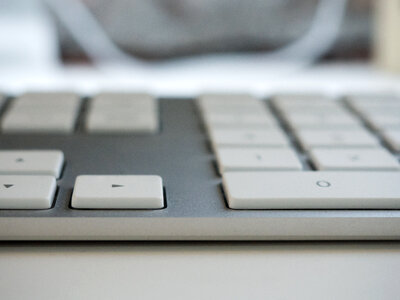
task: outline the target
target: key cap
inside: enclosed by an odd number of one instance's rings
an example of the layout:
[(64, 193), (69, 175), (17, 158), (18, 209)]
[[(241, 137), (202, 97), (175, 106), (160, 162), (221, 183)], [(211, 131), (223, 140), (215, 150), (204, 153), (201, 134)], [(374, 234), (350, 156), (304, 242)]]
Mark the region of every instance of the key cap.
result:
[(371, 127), (378, 131), (392, 128), (392, 129), (396, 128), (400, 128), (400, 116), (395, 113), (373, 113), (369, 114), (365, 114), (363, 117), (370, 127)]
[(383, 131), (382, 134), (384, 139), (389, 146), (395, 151), (400, 152), (400, 128), (398, 129), (394, 129), (392, 130), (388, 129)]
[(48, 112), (44, 111), (40, 113), (32, 113), (28, 112), (24, 113), (6, 113), (2, 120), (1, 124), (1, 128), (4, 133), (49, 133), (66, 134), (70, 133), (74, 131), (77, 115), (76, 113), (53, 113), (49, 114)]
[(366, 130), (354, 130), (350, 129), (346, 130), (336, 130), (332, 129), (318, 130), (312, 130), (302, 129), (298, 131), (297, 130), (296, 135), (303, 149), (307, 150), (312, 148), (319, 147), (379, 147), (379, 143), (378, 139)]
[(299, 128), (313, 128), (317, 129), (336, 128), (355, 128), (360, 126), (361, 122), (356, 117), (349, 114), (331, 114), (328, 112), (324, 113), (298, 113), (288, 114), (284, 115), (284, 118), (289, 125), (294, 129)]
[(160, 176), (144, 175), (113, 175), (109, 176), (89, 175), (83, 175), (77, 177), (72, 197), (72, 207), (86, 209), (159, 209), (164, 207), (163, 190), (162, 180)]
[(223, 186), (229, 207), (233, 209), (400, 209), (400, 172), (384, 172), (380, 173), (362, 172), (248, 172), (228, 172), (223, 175)]
[(258, 99), (257, 98), (247, 94), (203, 94), (205, 95), (200, 95), (197, 100), (198, 104), (198, 105), (203, 106), (218, 104), (231, 105), (259, 105), (260, 103)]
[(359, 170), (382, 171), (400, 170), (400, 165), (396, 158), (383, 148), (369, 149), (323, 149), (314, 149), (310, 151), (310, 157), (318, 170), (345, 170), (354, 171)]
[(280, 130), (276, 129), (260, 129), (262, 130), (254, 129), (214, 129), (210, 131), (210, 138), (212, 143), (214, 147), (225, 146), (286, 146), (289, 144), (286, 137)]
[(158, 131), (158, 116), (154, 114), (148, 113), (140, 113), (134, 114), (122, 112), (107, 112), (101, 113), (89, 114), (86, 121), (86, 131), (90, 133), (154, 133)]
[(243, 128), (251, 128), (263, 126), (272, 126), (276, 124), (276, 121), (268, 116), (268, 115), (261, 112), (257, 114), (243, 113), (232, 114), (224, 113), (218, 113), (208, 114), (204, 116), (205, 122), (207, 125), (213, 128), (220, 128), (224, 127), (224, 128), (241, 126)]
[(102, 109), (106, 111), (117, 109), (119, 110), (132, 109), (138, 111), (149, 111), (153, 112), (157, 111), (157, 102), (155, 98), (151, 95), (142, 93), (112, 93), (102, 93), (98, 95), (91, 99), (89, 104), (91, 108)]
[(218, 167), (221, 174), (228, 171), (260, 170), (301, 170), (302, 166), (297, 156), (293, 150), (289, 149), (285, 149), (261, 148), (257, 149), (241, 148), (218, 147), (216, 151)]
[(12, 101), (17, 105), (34, 106), (47, 106), (51, 105), (62, 106), (75, 106), (80, 105), (81, 100), (79, 96), (73, 93), (65, 92), (29, 92), (31, 93), (26, 93), (20, 96)]
[(0, 174), (11, 175), (50, 175), (59, 178), (61, 173), (64, 160), (63, 152), (56, 150), (0, 150)]
[(54, 198), (56, 190), (56, 181), (54, 177), (50, 176), (32, 176), (10, 175), (0, 175), (0, 209), (47, 209), (51, 208)]
[(295, 110), (299, 108), (305, 107), (322, 108), (328, 109), (333, 109), (337, 107), (338, 103), (322, 95), (314, 94), (306, 95), (295, 94), (291, 95), (278, 95), (273, 97), (271, 101), (274, 107), (281, 111), (286, 111)]

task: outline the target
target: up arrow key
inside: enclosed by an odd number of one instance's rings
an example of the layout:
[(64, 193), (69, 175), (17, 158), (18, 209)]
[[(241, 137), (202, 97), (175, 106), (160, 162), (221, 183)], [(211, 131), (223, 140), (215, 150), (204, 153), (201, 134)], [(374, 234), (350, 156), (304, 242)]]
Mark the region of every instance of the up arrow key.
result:
[(112, 184), (112, 188), (120, 187), (124, 187), (124, 185), (114, 184)]
[(8, 189), (9, 188), (13, 187), (15, 185), (13, 184), (3, 184), (4, 187)]

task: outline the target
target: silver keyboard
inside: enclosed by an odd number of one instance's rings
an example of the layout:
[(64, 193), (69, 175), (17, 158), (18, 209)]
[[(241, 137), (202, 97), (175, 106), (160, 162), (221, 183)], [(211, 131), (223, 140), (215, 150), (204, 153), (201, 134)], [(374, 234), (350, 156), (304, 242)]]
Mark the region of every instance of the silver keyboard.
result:
[(128, 93), (103, 93), (87, 98), (71, 93), (28, 93), (21, 96), (1, 98), (0, 128), (2, 133), (0, 144), (0, 239), (90, 240), (216, 240), (365, 239), (399, 239), (400, 232), (400, 99), (395, 96), (363, 95), (332, 99), (319, 95), (278, 95), (264, 100), (248, 95), (203, 94), (196, 99), (157, 99), (148, 94)]

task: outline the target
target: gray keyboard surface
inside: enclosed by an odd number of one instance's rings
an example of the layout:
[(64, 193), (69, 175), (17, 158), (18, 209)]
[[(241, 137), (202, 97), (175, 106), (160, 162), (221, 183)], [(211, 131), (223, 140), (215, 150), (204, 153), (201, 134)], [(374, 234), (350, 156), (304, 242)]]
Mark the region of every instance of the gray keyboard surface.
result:
[[(332, 141), (309, 132), (314, 115), (297, 114), (302, 108), (287, 108), (285, 102), (277, 98), (273, 101), (256, 101), (267, 110), (268, 118), (235, 119), (236, 112), (229, 112), (224, 105), (211, 108), (212, 112), (206, 112), (200, 102), (193, 99), (156, 99), (157, 107), (144, 108), (144, 114), (149, 114), (150, 121), (131, 121), (127, 116), (118, 121), (118, 126), (104, 128), (104, 124), (111, 123), (125, 110), (109, 104), (98, 104), (106, 121), (91, 121), (96, 130), (87, 126), (91, 108), (91, 99), (82, 99), (79, 105), (71, 110), (76, 116), (64, 122), (42, 122), (43, 115), (35, 118), (36, 130), (23, 129), (30, 124), (22, 117), (3, 125), (13, 109), (13, 98), (4, 102), (1, 116), (0, 159), (2, 151), (44, 150), (52, 152), (55, 165), (64, 159), (60, 174), (56, 169), (45, 172), (35, 165), (26, 173), (21, 174), (5, 163), (0, 168), (1, 198), (14, 182), (3, 181), (18, 176), (41, 176), (48, 181), (50, 176), (57, 178), (55, 195), (45, 194), (52, 207), (45, 209), (7, 208), (8, 202), (2, 209), (0, 200), (0, 240), (311, 240), (400, 239), (400, 197), (399, 146), (398, 101), (387, 101), (386, 110), (370, 101), (369, 108), (359, 105), (356, 98), (352, 101), (327, 101), (340, 104), (341, 109), (350, 114), (352, 119), (334, 117), (332, 128), (328, 128), (330, 117), (320, 118), (327, 123), (324, 133), (339, 128), (335, 121), (342, 122), (344, 132), (363, 129), (369, 134), (355, 136), (353, 145), (345, 135), (333, 134), (339, 145), (331, 145)], [(121, 191), (116, 207), (90, 206), (97, 199), (79, 200), (84, 206), (74, 207), (72, 201), (76, 178), (82, 175), (158, 175), (163, 181), (153, 178), (163, 192), (152, 195), (153, 206), (146, 208), (143, 202), (127, 203)], [(331, 187), (330, 176), (335, 173), (334, 180), (344, 188), (342, 200), (339, 194), (330, 195), (328, 204), (320, 194), (313, 194), (310, 186), (310, 197), (300, 185), (306, 173), (321, 189)], [(335, 157), (332, 163), (329, 152), (333, 149), (350, 161), (359, 160), (353, 156), (372, 157), (375, 164), (348, 165), (348, 161)], [(271, 135), (250, 135), (261, 143), (254, 145), (243, 144), (242, 137), (261, 125)], [(291, 152), (297, 161), (291, 164), (286, 155), (282, 158), (288, 169), (282, 170), (276, 160), (286, 149)], [(277, 181), (272, 200), (265, 193), (263, 178)], [(271, 168), (268, 162), (260, 161), (271, 152), (277, 168)], [(14, 114), (33, 114), (24, 108)], [(270, 133), (267, 128), (278, 131), (284, 138)], [(118, 179), (107, 183), (118, 189)], [(12, 157), (21, 163), (24, 153)], [(364, 188), (359, 183), (369, 188), (365, 193), (354, 192)], [(245, 157), (250, 150), (254, 163)], [(238, 109), (244, 114), (247, 108), (243, 106)], [(269, 145), (271, 140), (276, 140), (277, 145)], [(55, 123), (57, 130), (48, 130)], [(389, 118), (381, 117), (384, 110)], [(127, 107), (125, 111), (140, 109)], [(327, 103), (326, 111), (333, 110)], [(296, 171), (302, 179), (296, 180)], [(47, 200), (38, 205), (48, 205)], [(230, 162), (230, 155), (237, 158)], [(338, 198), (337, 205), (331, 200)], [(352, 190), (352, 179), (356, 184)], [(245, 186), (238, 191), (240, 184)], [(282, 201), (276, 204), (280, 196)]]

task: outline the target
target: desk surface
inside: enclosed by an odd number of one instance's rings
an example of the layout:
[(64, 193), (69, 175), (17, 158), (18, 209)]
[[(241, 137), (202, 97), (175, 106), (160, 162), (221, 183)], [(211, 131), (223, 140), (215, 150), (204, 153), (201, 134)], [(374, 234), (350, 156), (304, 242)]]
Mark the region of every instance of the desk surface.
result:
[(0, 289), (1, 299), (153, 299), (159, 298), (170, 299), (351, 299), (400, 299), (400, 243), (390, 242), (379, 243), (361, 242), (359, 243), (90, 243), (0, 243)]

